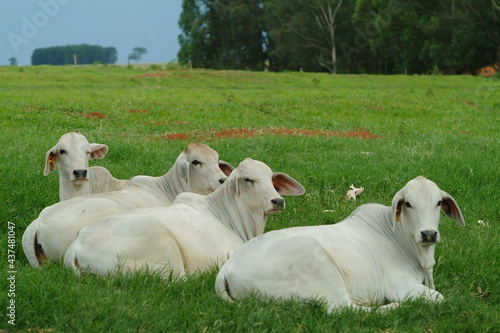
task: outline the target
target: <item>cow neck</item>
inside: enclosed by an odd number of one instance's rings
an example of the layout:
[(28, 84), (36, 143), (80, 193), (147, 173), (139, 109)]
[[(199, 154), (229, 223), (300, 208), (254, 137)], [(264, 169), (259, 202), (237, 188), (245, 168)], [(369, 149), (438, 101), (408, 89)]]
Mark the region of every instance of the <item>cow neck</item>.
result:
[(186, 183), (186, 181), (182, 179), (177, 169), (178, 169), (175, 163), (172, 168), (164, 175), (156, 178), (158, 180), (159, 186), (161, 189), (170, 200), (172, 202), (174, 201), (175, 197), (179, 194), (183, 192), (191, 192), (191, 188)]
[[(399, 247), (406, 250), (404, 252), (412, 256), (412, 260), (416, 260), (419, 266), (424, 273), (424, 284), (430, 288), (434, 288), (433, 277), (433, 267), (435, 264), (434, 254), (435, 250), (435, 245), (423, 246), (415, 242), (414, 236), (409, 233), (404, 226), (405, 226), (404, 215), (402, 214), (399, 222), (396, 223), (396, 228), (393, 232), (395, 235), (394, 239), (399, 240)], [(387, 221), (390, 221), (390, 227), (392, 230), (392, 208), (388, 207)]]
[(76, 197), (85, 195), (92, 194), (90, 181), (86, 181), (83, 185), (75, 185), (68, 181), (62, 177), (60, 177), (60, 188), (59, 192), (60, 196), (60, 201), (64, 201)]
[(177, 171), (175, 163), (174, 165), (167, 173), (162, 176), (158, 177), (150, 177), (153, 181), (151, 186), (154, 187), (172, 203), (177, 195), (183, 192), (191, 192), (191, 189), (186, 183), (180, 176)]
[(252, 212), (242, 200), (225, 184), (212, 193), (206, 196), (207, 201), (207, 205), (212, 213), (227, 227), (235, 232), (245, 242), (263, 233), (267, 218), (263, 213)]

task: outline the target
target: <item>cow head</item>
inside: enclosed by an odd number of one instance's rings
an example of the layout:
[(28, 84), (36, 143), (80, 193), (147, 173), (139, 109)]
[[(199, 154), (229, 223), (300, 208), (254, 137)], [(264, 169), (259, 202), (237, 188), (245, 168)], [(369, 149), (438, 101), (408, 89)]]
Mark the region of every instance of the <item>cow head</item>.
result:
[(285, 202), (281, 195), (302, 195), (305, 191), (302, 185), (285, 173), (279, 172), (273, 172), (265, 163), (248, 158), (240, 163), (238, 167), (231, 176), (229, 186), (240, 202), (244, 203), (251, 211), (261, 211), (264, 216), (278, 213), (285, 208)]
[(461, 226), (465, 226), (464, 220), (459, 207), (454, 198), (442, 190), (433, 182), (420, 175), (406, 184), (394, 197), (392, 202), (393, 216), (393, 228), (396, 228), (396, 223), (401, 222), (405, 231), (410, 233), (413, 237), (416, 243), (426, 246), (437, 244), (440, 240), (440, 235), (438, 230), (441, 210), (450, 218), (454, 220)]
[(180, 167), (180, 174), (184, 183), (183, 186), (186, 191), (202, 194), (209, 194), (219, 187), (223, 183), (234, 168), (229, 163), (219, 160), (219, 156), (217, 152), (205, 144), (195, 142), (189, 144), (178, 158), (176, 162)]
[(53, 147), (47, 151), (45, 161), (44, 175), (47, 175), (55, 169), (58, 161), (60, 177), (77, 185), (80, 185), (89, 180), (88, 169), (89, 168), (88, 161), (91, 159), (101, 159), (105, 157), (108, 151), (108, 147), (103, 144), (89, 143), (85, 136), (79, 133), (71, 132), (62, 135), (58, 143)]

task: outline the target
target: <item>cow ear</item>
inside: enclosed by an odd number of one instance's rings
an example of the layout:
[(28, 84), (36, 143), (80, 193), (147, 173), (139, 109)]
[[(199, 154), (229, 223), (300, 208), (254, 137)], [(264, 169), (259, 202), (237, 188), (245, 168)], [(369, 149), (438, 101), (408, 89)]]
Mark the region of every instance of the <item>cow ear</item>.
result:
[(108, 152), (108, 146), (104, 144), (100, 144), (92, 143), (90, 145), (91, 148), (90, 153), (90, 159), (101, 159), (105, 157)]
[(441, 204), (442, 210), (446, 216), (456, 221), (460, 226), (464, 227), (465, 225), (464, 219), (460, 209), (454, 198), (450, 195), (443, 191), (441, 191), (442, 196), (442, 200)]
[(234, 169), (234, 167), (230, 164), (224, 161), (220, 160), (219, 161), (219, 167), (226, 176), (229, 176), (232, 172)]
[(303, 186), (298, 182), (287, 174), (280, 172), (275, 172), (272, 176), (273, 185), (277, 192), (281, 195), (295, 195), (295, 196), (304, 194), (305, 190)]
[(46, 176), (56, 168), (57, 160), (57, 149), (58, 148), (54, 147), (47, 151), (45, 159), (45, 165), (43, 175)]
[(401, 215), (404, 202), (404, 198), (403, 193), (402, 191), (399, 191), (394, 197), (392, 201), (392, 205), (393, 225), (393, 230), (395, 230), (396, 224), (396, 223), (400, 221), (400, 217)]

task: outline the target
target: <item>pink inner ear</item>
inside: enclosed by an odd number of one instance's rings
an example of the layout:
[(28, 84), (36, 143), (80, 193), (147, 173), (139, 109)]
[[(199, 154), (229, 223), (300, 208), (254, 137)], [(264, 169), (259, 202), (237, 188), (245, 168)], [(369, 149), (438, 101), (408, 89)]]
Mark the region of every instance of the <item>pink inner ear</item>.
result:
[(456, 221), (459, 225), (464, 226), (465, 226), (465, 223), (461, 212), (460, 209), (454, 200), (455, 199), (447, 198), (443, 197), (442, 204), (441, 203), (442, 210), (446, 216)]
[(58, 155), (51, 152), (47, 154), (47, 155), (44, 172), (44, 175), (46, 175), (55, 170), (55, 168), (57, 161), (57, 156)]
[(107, 146), (103, 145), (96, 144), (92, 144), (92, 146), (98, 146), (92, 148), (96, 148), (91, 151), (90, 159), (103, 159), (106, 155), (108, 153), (108, 149)]
[(219, 167), (223, 173), (227, 176), (229, 176), (232, 172), (235, 169), (228, 163), (223, 161), (219, 161)]
[(303, 187), (291, 177), (285, 174), (281, 173), (275, 173), (273, 176), (273, 185), (278, 193), (282, 195), (302, 195), (305, 191)]
[(445, 214), (449, 216), (452, 214), (452, 210), (447, 200), (443, 200), (442, 203), (442, 209)]

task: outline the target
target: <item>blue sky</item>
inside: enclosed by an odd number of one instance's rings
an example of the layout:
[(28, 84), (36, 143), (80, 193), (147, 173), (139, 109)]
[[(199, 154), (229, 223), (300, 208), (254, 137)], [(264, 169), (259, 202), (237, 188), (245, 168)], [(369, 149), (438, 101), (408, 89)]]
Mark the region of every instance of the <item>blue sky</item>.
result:
[(178, 39), (180, 32), (178, 22), (182, 9), (182, 0), (0, 0), (0, 65), (9, 65), (8, 58), (16, 57), (19, 66), (31, 65), (31, 55), (36, 48), (77, 44), (89, 44), (116, 48), (118, 52), (118, 63), (127, 63), (127, 57), (134, 47), (145, 47), (149, 53), (143, 55), (141, 62), (147, 63), (160, 62), (166, 62), (176, 59), (179, 48)]

